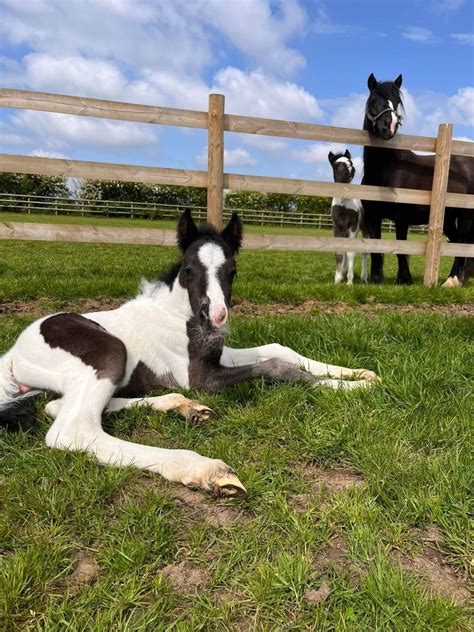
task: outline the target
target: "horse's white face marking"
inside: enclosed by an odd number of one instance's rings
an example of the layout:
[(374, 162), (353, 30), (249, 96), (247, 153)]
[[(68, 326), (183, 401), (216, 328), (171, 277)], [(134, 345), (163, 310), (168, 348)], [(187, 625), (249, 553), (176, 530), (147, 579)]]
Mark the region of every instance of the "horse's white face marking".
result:
[(398, 120), (397, 116), (395, 112), (395, 109), (391, 100), (388, 100), (389, 107), (391, 108), (391, 121), (390, 130), (391, 134), (395, 134), (397, 126)]
[(203, 245), (198, 252), (198, 258), (207, 271), (207, 295), (210, 301), (209, 308), (209, 315), (212, 325), (219, 328), (227, 323), (228, 313), (223, 292), (218, 277), (219, 268), (224, 264), (225, 260), (224, 252), (220, 246), (212, 242)]
[(344, 157), (340, 157), (334, 162), (337, 163), (345, 163), (349, 169), (352, 167), (352, 163), (348, 158)]

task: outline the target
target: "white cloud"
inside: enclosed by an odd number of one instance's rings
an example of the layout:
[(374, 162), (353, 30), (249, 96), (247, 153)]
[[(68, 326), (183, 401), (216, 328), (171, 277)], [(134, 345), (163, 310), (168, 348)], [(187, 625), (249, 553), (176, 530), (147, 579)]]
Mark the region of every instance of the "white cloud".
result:
[(321, 101), (324, 108), (331, 111), (330, 121), (329, 124), (334, 126), (361, 129), (363, 124), (365, 105), (368, 95), (360, 93), (351, 93), (348, 97), (344, 97), (335, 99)]
[(324, 163), (328, 161), (328, 154), (330, 150), (334, 153), (345, 152), (346, 146), (342, 144), (324, 143), (320, 143), (312, 143), (300, 150), (293, 150), (292, 155), (294, 159), (308, 164), (317, 163)]
[(474, 87), (466, 87), (459, 90), (457, 94), (451, 97), (448, 102), (448, 110), (452, 117), (452, 121), (472, 126), (474, 125)]
[(440, 14), (452, 12), (458, 9), (464, 4), (464, 0), (432, 0), (431, 10), (435, 13)]
[[(231, 149), (224, 149), (224, 168), (233, 167), (255, 166), (257, 162), (249, 153), (245, 148), (238, 147)], [(201, 152), (195, 157), (198, 164), (207, 168), (208, 160), (208, 148), (206, 145)]]
[(214, 84), (211, 91), (220, 92), (226, 94), (226, 112), (231, 113), (257, 116), (265, 118), (280, 118), (290, 120), (305, 120), (317, 118), (322, 116), (322, 111), (315, 97), (293, 82), (277, 80), (259, 71), (245, 72), (235, 67), (229, 67), (218, 71), (214, 79)]
[(474, 44), (474, 33), (454, 33), (449, 36), (454, 39), (459, 43), (463, 45), (469, 45), (473, 46)]
[(324, 6), (320, 5), (316, 10), (316, 16), (315, 20), (313, 24), (313, 29), (317, 34), (324, 35), (340, 34), (346, 32), (350, 28), (346, 25), (336, 23), (331, 20)]
[(299, 35), (304, 29), (306, 16), (304, 10), (296, 0), (287, 0), (280, 3), (281, 15), (276, 15), (269, 0), (247, 0), (243, 2), (235, 0), (224, 2), (220, 0), (194, 0), (197, 18), (203, 19), (237, 48), (240, 52), (254, 61), (259, 68), (269, 70), (280, 75), (289, 75), (305, 65), (305, 58), (297, 51), (287, 46), (287, 40), (294, 35)]
[(54, 152), (48, 151), (41, 149), (34, 149), (27, 154), (30, 156), (41, 157), (52, 158), (63, 159), (67, 159), (70, 157), (66, 155), (58, 152)]
[(31, 141), (46, 147), (45, 151), (56, 151), (82, 143), (92, 146), (107, 148), (125, 148), (140, 147), (157, 143), (157, 131), (151, 128), (132, 123), (90, 119), (77, 116), (31, 111), (22, 111), (13, 116), (11, 128), (13, 131), (18, 130), (27, 135)]
[(426, 28), (417, 26), (408, 26), (402, 33), (402, 37), (409, 40), (422, 43), (430, 43), (434, 41), (434, 37), (432, 31)]

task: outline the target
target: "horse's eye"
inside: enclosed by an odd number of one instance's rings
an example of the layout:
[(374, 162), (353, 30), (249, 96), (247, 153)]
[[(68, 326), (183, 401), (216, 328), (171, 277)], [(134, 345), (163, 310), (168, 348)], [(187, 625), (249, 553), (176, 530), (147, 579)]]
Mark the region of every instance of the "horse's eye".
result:
[(232, 280), (236, 277), (237, 273), (237, 271), (235, 270), (231, 270), (230, 272), (230, 276)]
[(192, 268), (191, 267), (187, 267), (185, 268), (184, 268), (183, 272), (186, 277), (189, 278), (192, 276), (193, 272)]

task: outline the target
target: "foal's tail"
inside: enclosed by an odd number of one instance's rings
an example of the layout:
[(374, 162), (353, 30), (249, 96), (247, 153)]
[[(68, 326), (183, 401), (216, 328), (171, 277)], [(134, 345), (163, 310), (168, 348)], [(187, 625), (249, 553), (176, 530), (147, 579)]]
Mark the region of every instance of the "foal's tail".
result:
[(34, 417), (34, 400), (42, 391), (33, 390), (23, 394), (20, 391), (18, 386), (14, 380), (12, 372), (12, 354), (8, 351), (4, 356), (0, 357), (0, 426), (9, 431), (25, 430), (29, 428), (33, 425)]

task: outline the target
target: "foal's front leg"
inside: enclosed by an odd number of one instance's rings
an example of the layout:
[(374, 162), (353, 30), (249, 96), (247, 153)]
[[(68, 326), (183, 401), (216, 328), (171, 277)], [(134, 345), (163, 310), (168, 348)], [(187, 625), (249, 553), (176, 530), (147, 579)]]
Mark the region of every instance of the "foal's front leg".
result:
[[(315, 361), (311, 359), (301, 355), (289, 348), (276, 343), (247, 349), (233, 349), (228, 347), (224, 347), (221, 359), (221, 364), (227, 367), (236, 367), (258, 363), (273, 359), (278, 359), (289, 363), (295, 367), (301, 368), (308, 372), (312, 375), (322, 379), (327, 378), (335, 378), (339, 380), (346, 378), (355, 379), (359, 381), (361, 386), (367, 386), (379, 380), (378, 376), (372, 371), (364, 369), (352, 369)], [(332, 380), (327, 380), (324, 384), (328, 386), (336, 387)]]

